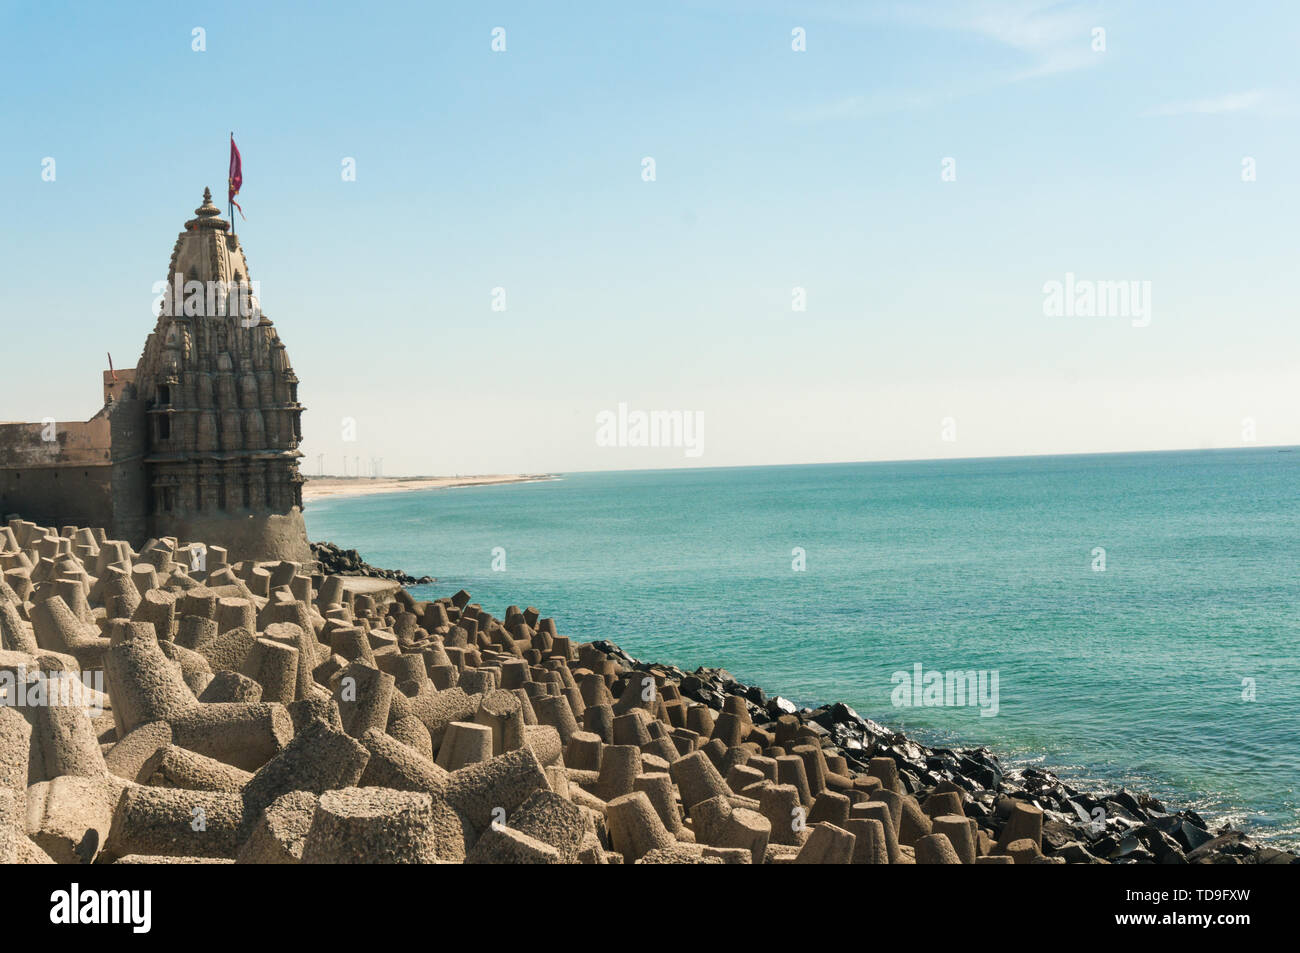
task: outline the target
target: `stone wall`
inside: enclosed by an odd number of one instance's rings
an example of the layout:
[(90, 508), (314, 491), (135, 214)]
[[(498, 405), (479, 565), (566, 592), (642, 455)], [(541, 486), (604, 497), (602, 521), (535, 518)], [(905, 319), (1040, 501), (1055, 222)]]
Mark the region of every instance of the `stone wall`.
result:
[(124, 391), (101, 412), (109, 417), (112, 437), (111, 495), (112, 501), (112, 519), (109, 528), (115, 538), (128, 540), (135, 546), (141, 546), (152, 532), (149, 524), (150, 492), (145, 456), (147, 451), (147, 420), (142, 404), (135, 396), (134, 387)]
[(0, 425), (0, 514), (19, 513), (30, 519), (55, 525), (102, 525), (110, 522), (113, 511), (112, 485), (111, 425), (108, 417), (97, 418), (87, 422), (14, 423)]
[(19, 514), (38, 522), (59, 526), (73, 524), (104, 524), (112, 506), (111, 465), (93, 466), (0, 467), (0, 515)]

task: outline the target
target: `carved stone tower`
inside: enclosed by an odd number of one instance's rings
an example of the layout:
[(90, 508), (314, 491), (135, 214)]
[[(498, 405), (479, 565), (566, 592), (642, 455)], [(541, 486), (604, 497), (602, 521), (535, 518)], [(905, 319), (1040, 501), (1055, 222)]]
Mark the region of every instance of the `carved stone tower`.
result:
[(144, 460), (149, 496), (149, 532), (228, 547), (233, 558), (309, 560), (310, 556), (302, 513), (302, 478), (299, 471), (302, 405), (298, 401), (298, 382), (272, 321), (259, 311), (241, 244), (205, 189), (203, 203), (178, 237), (171, 256), (167, 286), (155, 330), (149, 335), (134, 376), (135, 392), (144, 410), (147, 449)]

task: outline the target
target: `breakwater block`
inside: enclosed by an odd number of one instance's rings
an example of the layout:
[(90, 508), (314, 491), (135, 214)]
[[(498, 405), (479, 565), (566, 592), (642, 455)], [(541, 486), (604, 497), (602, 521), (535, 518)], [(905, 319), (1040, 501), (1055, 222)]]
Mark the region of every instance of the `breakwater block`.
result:
[[(343, 575), (314, 564), (256, 563), (210, 546), (205, 570), (191, 558), (202, 540), (152, 539), (139, 550), (96, 529), (42, 526), (12, 517), (0, 530), (0, 669), (14, 677), (0, 714), (0, 839), (6, 861), (80, 863), (858, 864), (1281, 863), (1292, 857), (1128, 792), (1080, 792), (1042, 769), (1007, 770), (987, 749), (929, 749), (839, 704), (805, 709), (718, 669), (687, 670), (635, 660), (610, 641), (579, 639), (534, 607), (507, 606), (498, 618), (464, 592), (420, 601), (390, 578)], [(331, 565), (351, 565), (351, 554), (330, 550)], [(58, 691), (28, 692), (36, 679)]]

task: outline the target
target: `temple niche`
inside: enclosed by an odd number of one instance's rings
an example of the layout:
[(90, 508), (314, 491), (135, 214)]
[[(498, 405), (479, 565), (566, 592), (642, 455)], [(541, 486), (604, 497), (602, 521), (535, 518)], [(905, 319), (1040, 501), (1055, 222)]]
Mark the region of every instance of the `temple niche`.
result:
[(204, 201), (175, 242), (156, 326), (148, 338), (134, 375), (135, 395), (143, 411), (146, 449), (144, 460), (150, 534), (204, 540), (259, 559), (310, 559), (302, 515), (302, 478), (299, 471), (302, 405), (298, 401), (298, 381), (272, 321), (260, 311), (241, 245), (205, 188)]

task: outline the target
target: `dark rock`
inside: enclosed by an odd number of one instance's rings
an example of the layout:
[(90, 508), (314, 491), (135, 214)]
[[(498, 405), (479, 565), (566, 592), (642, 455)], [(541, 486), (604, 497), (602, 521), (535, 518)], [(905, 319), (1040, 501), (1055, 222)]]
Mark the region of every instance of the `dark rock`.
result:
[(1121, 789), (1120, 791), (1105, 798), (1108, 802), (1119, 805), (1133, 817), (1139, 819), (1145, 819), (1146, 812), (1138, 801), (1127, 790)]
[(1042, 835), (1042, 843), (1044, 851), (1048, 851), (1049, 847), (1053, 850), (1059, 850), (1067, 844), (1080, 841), (1087, 835), (1076, 825), (1067, 824), (1060, 821), (1050, 821), (1043, 824)]
[(797, 711), (797, 707), (787, 699), (781, 696), (773, 696), (768, 702), (766, 707), (769, 714), (774, 718), (780, 717), (782, 715), (793, 714)]
[(1066, 801), (1065, 806), (1066, 810), (1073, 813), (1077, 818), (1079, 823), (1088, 826), (1093, 824), (1092, 810), (1078, 799), (1071, 799)]
[(1254, 859), (1256, 864), (1300, 864), (1300, 857), (1288, 852), (1266, 847), (1260, 847), (1255, 855)]
[(1091, 853), (1084, 844), (1078, 841), (1072, 841), (1062, 846), (1055, 851), (1055, 855), (1064, 857), (1068, 863), (1077, 864), (1103, 864), (1107, 862)]
[(1116, 861), (1116, 863), (1131, 864), (1155, 864), (1155, 858), (1151, 853), (1144, 848), (1139, 847)]
[(1162, 803), (1153, 797), (1144, 794), (1138, 798), (1138, 802), (1144, 811), (1164, 814), (1166, 811)]
[(1213, 836), (1207, 831), (1191, 823), (1185, 816), (1178, 814), (1161, 814), (1151, 820), (1151, 826), (1176, 840), (1184, 851), (1190, 851), (1212, 840)]
[(1188, 863), (1181, 848), (1175, 839), (1152, 825), (1147, 824), (1135, 833), (1159, 864), (1183, 864)]
[(319, 565), (323, 575), (347, 575), (386, 579), (398, 582), (403, 585), (428, 584), (436, 581), (433, 577), (425, 576), (418, 579), (400, 570), (387, 570), (372, 566), (366, 563), (355, 549), (345, 550), (330, 542), (310, 543), (313, 558)]
[(976, 781), (984, 788), (995, 788), (1002, 777), (1002, 773), (999, 767), (973, 757), (968, 753), (961, 758), (958, 764), (958, 769), (963, 775)]
[(1143, 848), (1143, 844), (1135, 833), (1129, 832), (1121, 836), (1114, 838), (1114, 847), (1111, 847), (1108, 842), (1113, 838), (1104, 838), (1095, 845), (1099, 850), (1105, 850), (1105, 856), (1110, 859), (1121, 859)]
[(1233, 854), (1243, 847), (1248, 838), (1242, 831), (1228, 830), (1219, 834), (1211, 840), (1204, 843), (1187, 854), (1186, 858), (1189, 863), (1201, 863), (1206, 862), (1216, 854)]

